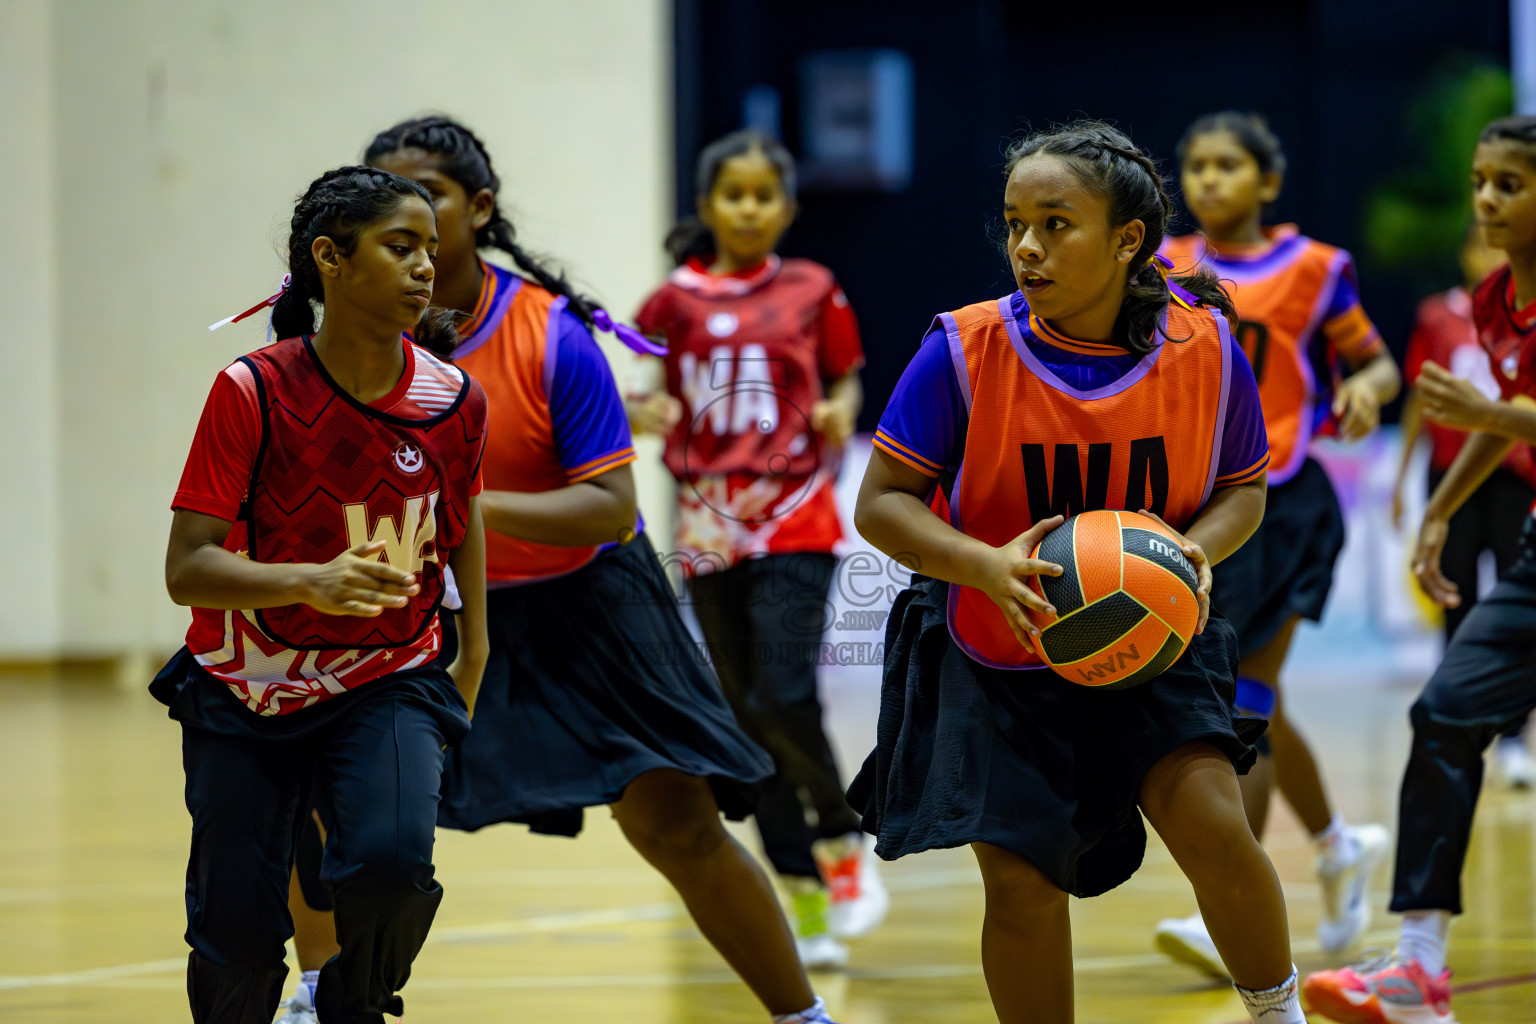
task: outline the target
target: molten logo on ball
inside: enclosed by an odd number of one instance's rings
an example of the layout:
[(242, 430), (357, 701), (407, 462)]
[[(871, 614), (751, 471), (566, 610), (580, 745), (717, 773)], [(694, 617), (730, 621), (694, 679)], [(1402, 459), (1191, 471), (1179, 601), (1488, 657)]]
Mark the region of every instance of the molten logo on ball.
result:
[(1081, 685), (1114, 689), (1140, 685), (1160, 675), (1184, 652), (1198, 623), (1197, 574), (1172, 533), (1158, 521), (1134, 512), (1099, 510), (1075, 515), (1043, 538), (1032, 557), (1063, 565), (1063, 575), (1035, 577), (1036, 588), (1057, 610), (1056, 616), (1031, 615), (1041, 634), (1030, 638), (1040, 657), (1062, 677)]

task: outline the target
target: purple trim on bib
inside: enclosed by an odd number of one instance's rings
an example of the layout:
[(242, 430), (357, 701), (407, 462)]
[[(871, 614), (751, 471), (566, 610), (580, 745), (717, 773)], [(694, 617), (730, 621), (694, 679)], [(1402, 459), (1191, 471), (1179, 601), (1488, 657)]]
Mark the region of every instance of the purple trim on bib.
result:
[[(1062, 380), (1034, 354), (1022, 337), (1021, 329), (1010, 308), (1011, 296), (998, 300), (998, 307), (1011, 342), (1017, 354), (1035, 376), (1056, 390), (1081, 400), (1094, 400), (1113, 396), (1126, 390), (1144, 378), (1158, 359), (1163, 348), (1162, 341), (1120, 378), (1111, 383), (1089, 391), (1078, 390)], [(1159, 333), (1165, 335), (1166, 311)]]
[[(456, 358), (469, 354), (484, 345), (499, 327), (523, 282), (521, 277), (509, 273), (505, 275), (509, 280), (502, 292), (493, 302), (480, 327), (467, 338), (461, 340), (454, 353)], [(495, 269), (489, 272), (502, 276)]]
[(967, 415), (971, 412), (973, 403), (971, 387), (963, 344), (959, 334), (957, 323), (951, 313), (941, 313), (937, 319), (942, 322), (948, 344), (949, 352), (957, 383), (964, 399)]
[(542, 384), (546, 398), (552, 395), (558, 358), (560, 331), (560, 315), (565, 312), (568, 302), (567, 296), (558, 296), (550, 305), (547, 318)]
[(1209, 500), (1214, 489), (1214, 483), (1218, 474), (1220, 455), (1223, 443), (1231, 385), (1233, 343), (1225, 316), (1218, 313), (1213, 313), (1219, 332), (1219, 342), (1221, 349), (1221, 378), (1216, 421), (1209, 461), (1209, 469), (1200, 504), (1202, 508)]

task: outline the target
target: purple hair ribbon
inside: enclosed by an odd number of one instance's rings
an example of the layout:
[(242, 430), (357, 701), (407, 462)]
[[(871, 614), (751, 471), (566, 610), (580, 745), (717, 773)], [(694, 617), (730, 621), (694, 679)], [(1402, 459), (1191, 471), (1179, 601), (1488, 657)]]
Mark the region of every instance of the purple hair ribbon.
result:
[(621, 323), (616, 323), (605, 309), (599, 308), (592, 310), (593, 324), (600, 330), (614, 334), (617, 339), (633, 351), (639, 354), (663, 357), (667, 354), (668, 349), (644, 336), (637, 329)]
[(264, 308), (274, 306), (284, 293), (292, 286), (292, 273), (284, 273), (278, 292), (242, 312), (223, 319), (209, 326), (208, 330), (213, 331), (223, 326), (240, 321), (258, 312)]
[(1179, 284), (1173, 281), (1170, 276), (1174, 266), (1171, 260), (1160, 253), (1155, 253), (1150, 262), (1153, 267), (1163, 279), (1173, 299), (1188, 308), (1192, 309), (1201, 304), (1201, 300), (1191, 292)]

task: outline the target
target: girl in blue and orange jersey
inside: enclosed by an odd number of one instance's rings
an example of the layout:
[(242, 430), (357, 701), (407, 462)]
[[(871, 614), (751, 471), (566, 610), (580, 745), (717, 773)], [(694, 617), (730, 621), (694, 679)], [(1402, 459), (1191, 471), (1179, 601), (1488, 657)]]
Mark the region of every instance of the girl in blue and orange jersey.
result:
[[(439, 822), (469, 831), (497, 822), (523, 822), (539, 833), (573, 836), (581, 829), (584, 808), (609, 804), (628, 841), (678, 890), (698, 927), (778, 1021), (797, 1024), (827, 1021), (825, 1006), (812, 992), (772, 886), (753, 858), (722, 827), (720, 812), (738, 820), (752, 811), (769, 759), (739, 730), (714, 680), (700, 666), (653, 547), (639, 528), (630, 462), (635, 458), (622, 400), (589, 328), (612, 321), (520, 246), (498, 204), (499, 182), (483, 144), (465, 126), (441, 116), (403, 122), (379, 134), (367, 147), (367, 161), (420, 182), (435, 199), (440, 225), (439, 273), (442, 302), (468, 315), (453, 359), (487, 389), (491, 422), (484, 463), (490, 653), (473, 732), (448, 760)], [(516, 273), (481, 260), (484, 247), (503, 251), (519, 267)], [(620, 336), (643, 346), (640, 335), (620, 327)]]
[[(1177, 267), (1207, 266), (1228, 285), (1239, 316), (1235, 329), (1258, 382), (1271, 449), (1269, 500), (1263, 524), (1252, 539), (1216, 572), (1213, 599), (1236, 628), (1242, 659), (1238, 695), (1240, 708), (1271, 718), (1272, 767), (1263, 745), (1259, 767), (1245, 781), (1245, 800), (1256, 834), (1262, 836), (1271, 788), (1276, 782), (1318, 844), (1317, 872), (1323, 887), (1324, 911), (1317, 930), (1324, 951), (1337, 953), (1356, 942), (1370, 920), (1365, 885), (1389, 846), (1388, 833), (1378, 825), (1349, 828), (1330, 806), (1311, 750), (1285, 714), (1278, 688), (1279, 675), (1298, 620), (1320, 619), (1344, 536), (1340, 505), (1324, 470), (1308, 453), (1310, 439), (1325, 432), (1359, 440), (1378, 425), (1380, 407), (1397, 393), (1398, 370), (1361, 305), (1350, 254), (1299, 234), (1295, 226), (1263, 227), (1263, 210), (1278, 197), (1285, 166), (1279, 142), (1258, 115), (1225, 112), (1202, 117), (1192, 124), (1178, 145), (1184, 198), (1202, 233), (1169, 239), (1164, 250)], [(1157, 945), (1172, 955), (1219, 976), (1226, 974), (1198, 918), (1165, 920), (1158, 926)]]
[[(852, 432), (861, 404), (862, 347), (853, 311), (830, 270), (807, 259), (780, 259), (775, 251), (795, 212), (795, 165), (781, 143), (745, 130), (712, 142), (699, 156), (695, 178), (698, 216), (675, 229), (667, 244), (679, 266), (645, 303), (636, 320), (643, 331), (666, 337), (665, 395), (632, 398), (636, 424), (666, 434), (665, 464), (679, 483), (678, 554), (687, 564), (692, 604), (724, 689), (745, 729), (773, 755), (776, 772), (755, 815), (767, 856), (791, 892), (802, 954), (810, 965), (839, 966), (849, 955), (835, 936), (861, 935), (879, 924), (888, 901), (864, 849), (857, 816), (848, 805), (821, 716), (816, 657), (842, 533), (833, 494), (841, 448)], [(654, 424), (644, 411), (653, 406), (671, 415)]]
[[(332, 841), (321, 868), (337, 910), (339, 950), (325, 966), (320, 1009), (327, 1019), (367, 1022), (402, 1013), (401, 989), (443, 896), (431, 861), (444, 747), (465, 735), (485, 647), (483, 538), (477, 502), (486, 395), (466, 374), (401, 338), (409, 327), (424, 344), (452, 343), (452, 327), (424, 315), (432, 296), (438, 227), (429, 194), (413, 181), (366, 167), (342, 167), (315, 180), (293, 210), (286, 285), (269, 303), (277, 342), (236, 361), (215, 379), (178, 491), (166, 563), (167, 586), (174, 601), (194, 608), (186, 645), (150, 686), (182, 726), (186, 800), (193, 822), (187, 893), (190, 1001), (196, 1022), (269, 1024), (280, 995), (290, 923), (285, 905), (295, 841), (311, 792), (334, 811)], [(449, 668), (439, 615), (452, 565), (463, 604), (465, 658)], [(324, 305), (324, 322), (317, 332), (312, 302)]]
[[(1019, 291), (938, 317), (883, 414), (856, 511), (860, 532), (883, 551), (915, 561), (917, 576), (892, 609), (877, 744), (849, 791), (885, 858), (970, 843), (987, 890), (982, 963), (1000, 1021), (1065, 1023), (1074, 1017), (1068, 895), (1099, 895), (1129, 879), (1144, 856), (1144, 813), (1194, 886), (1254, 1022), (1301, 1022), (1281, 888), (1243, 813), (1237, 773), (1251, 765), (1263, 722), (1235, 711), (1236, 642), (1231, 626), (1208, 606), (1212, 567), (1237, 549), (1262, 520), (1268, 451), (1257, 388), (1223, 316), (1231, 307), (1212, 276), (1202, 273), (1166, 281), (1154, 260), (1171, 207), (1153, 163), (1123, 134), (1100, 123), (1080, 122), (1026, 138), (1010, 150), (1003, 203), (1008, 255)], [(1030, 613), (1052, 611), (1028, 578), (1063, 571), (1028, 554), (1068, 514), (1092, 508), (1151, 510), (1182, 536), (1182, 549), (1199, 574), (1200, 632), (1166, 671), (1139, 687), (1103, 692), (1075, 685), (1043, 668), (1029, 647)], [(946, 491), (948, 522), (930, 509), (936, 487)]]

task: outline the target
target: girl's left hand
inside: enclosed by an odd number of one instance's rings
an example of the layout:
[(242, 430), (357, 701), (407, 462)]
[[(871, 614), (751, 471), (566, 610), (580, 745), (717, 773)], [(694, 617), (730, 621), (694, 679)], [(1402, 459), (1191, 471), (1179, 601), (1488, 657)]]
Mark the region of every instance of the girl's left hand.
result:
[(1416, 385), (1422, 397), (1424, 415), (1436, 423), (1470, 432), (1483, 429), (1495, 404), (1487, 398), (1470, 382), (1455, 376), (1445, 369), (1432, 362), (1425, 362)]
[(1146, 509), (1141, 509), (1140, 514), (1152, 519), (1169, 531), (1178, 541), (1180, 549), (1189, 560), (1196, 571), (1198, 583), (1196, 594), (1199, 612), (1196, 634), (1202, 634), (1208, 620), (1210, 607), (1209, 597), (1213, 582), (1213, 577), (1210, 563), (1201, 546), (1190, 541), (1182, 534), (1171, 527), (1156, 514)]
[(1332, 413), (1339, 421), (1339, 436), (1348, 441), (1357, 441), (1367, 436), (1380, 424), (1380, 400), (1369, 381), (1356, 377), (1346, 379), (1339, 384), (1332, 403)]
[(479, 652), (470, 650), (466, 647), (462, 647), (455, 661), (448, 667), (447, 672), (462, 696), (468, 708), (468, 715), (472, 720), (476, 700), (485, 668), (488, 661), (488, 651)]
[(835, 447), (842, 447), (852, 435), (855, 428), (855, 416), (845, 403), (830, 399), (825, 399), (815, 403), (811, 410), (810, 421), (813, 428), (827, 443)]

